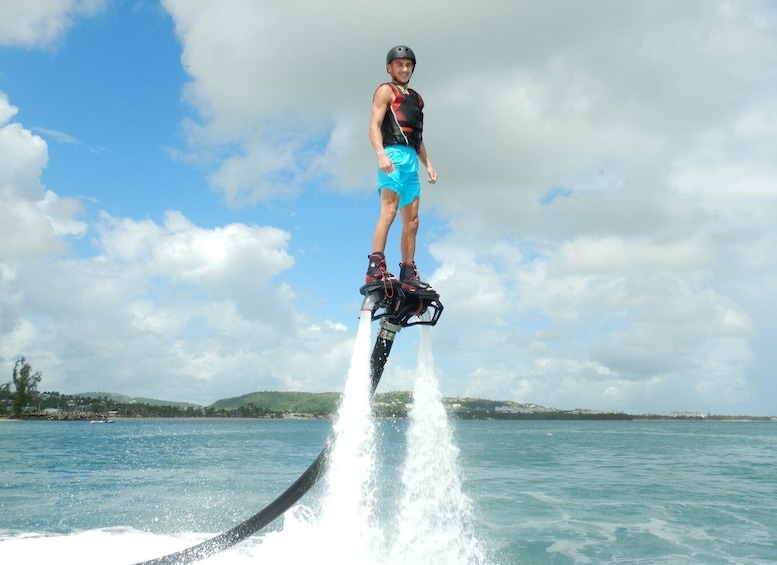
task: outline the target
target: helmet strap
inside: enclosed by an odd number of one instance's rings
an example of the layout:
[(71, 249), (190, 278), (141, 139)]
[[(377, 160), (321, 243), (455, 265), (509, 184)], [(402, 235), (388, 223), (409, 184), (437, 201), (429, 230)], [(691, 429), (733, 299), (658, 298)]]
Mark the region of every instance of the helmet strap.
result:
[(394, 78), (392, 82), (405, 96), (409, 95), (409, 91), (407, 87), (408, 83), (401, 83), (395, 79)]

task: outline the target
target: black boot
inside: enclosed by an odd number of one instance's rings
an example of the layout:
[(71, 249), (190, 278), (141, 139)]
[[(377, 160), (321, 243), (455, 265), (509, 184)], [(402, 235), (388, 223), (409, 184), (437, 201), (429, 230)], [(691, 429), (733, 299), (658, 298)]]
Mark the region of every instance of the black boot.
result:
[(387, 268), (384, 254), (381, 252), (374, 252), (368, 256), (369, 264), (366, 276), (366, 283), (382, 282), (389, 279), (395, 279), (394, 275), (387, 271)]
[(420, 280), (415, 263), (411, 262), (412, 263), (400, 263), (400, 281), (404, 287), (408, 287), (413, 290), (418, 289), (427, 289), (431, 288), (429, 284)]

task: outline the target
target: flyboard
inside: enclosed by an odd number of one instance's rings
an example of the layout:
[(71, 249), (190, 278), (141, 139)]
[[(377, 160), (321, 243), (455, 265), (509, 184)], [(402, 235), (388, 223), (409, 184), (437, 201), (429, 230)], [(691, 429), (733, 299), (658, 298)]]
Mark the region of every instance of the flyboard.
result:
[[(394, 278), (363, 285), (359, 291), (364, 297), (361, 313), (370, 312), (372, 321), (380, 321), (380, 329), (372, 353), (370, 362), (371, 376), (371, 394), (375, 394), (396, 335), (402, 328), (417, 325), (436, 325), (443, 310), (439, 294), (429, 286), (417, 288), (403, 283)], [(135, 565), (181, 565), (195, 562), (213, 555), (239, 543), (271, 523), (300, 500), (325, 472), (331, 446), (328, 442), (319, 455), (294, 483), (264, 508), (240, 524), (221, 534), (184, 550), (140, 563)]]

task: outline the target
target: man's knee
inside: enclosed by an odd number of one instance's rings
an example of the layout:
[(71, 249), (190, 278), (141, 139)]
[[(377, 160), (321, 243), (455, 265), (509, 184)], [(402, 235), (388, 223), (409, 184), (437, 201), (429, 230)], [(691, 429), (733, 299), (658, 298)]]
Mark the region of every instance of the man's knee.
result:
[(398, 209), (398, 195), (389, 189), (381, 189), (381, 207), (380, 214), (383, 219), (392, 222), (396, 216)]
[(386, 204), (381, 206), (380, 217), (382, 221), (390, 224), (393, 223), (397, 213), (397, 209), (396, 205)]

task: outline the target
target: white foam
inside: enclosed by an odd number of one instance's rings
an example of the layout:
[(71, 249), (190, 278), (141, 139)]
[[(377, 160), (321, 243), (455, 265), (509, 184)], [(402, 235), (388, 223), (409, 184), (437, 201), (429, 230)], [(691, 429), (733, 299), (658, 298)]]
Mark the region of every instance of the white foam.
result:
[[(172, 553), (191, 546), (207, 539), (210, 535), (198, 534), (184, 534), (176, 536), (165, 536), (152, 534), (128, 528), (110, 528), (84, 531), (67, 535), (47, 535), (23, 534), (0, 538), (0, 563), (76, 563), (80, 565), (133, 564)], [(222, 564), (239, 565), (243, 563), (251, 563), (252, 543), (238, 549), (231, 549), (200, 562), (206, 565), (215, 565)]]
[(352, 360), (341, 401), (333, 427), (333, 440), (326, 479), (326, 492), (322, 500), (321, 528), (323, 537), (329, 546), (340, 548), (348, 547), (351, 555), (359, 562), (368, 563), (373, 561), (373, 548), (378, 544), (375, 540), (380, 538), (380, 528), (375, 525), (374, 512), (376, 484), (376, 425), (372, 415), (370, 382), (371, 318), (369, 311), (364, 311), (360, 321)]
[(486, 561), (472, 527), (473, 515), (471, 500), (463, 492), (458, 459), (459, 455), (434, 371), (433, 356), (429, 329), (422, 327), (418, 358), (418, 367), (414, 390), (414, 403), (409, 415), (405, 464), (402, 474), (403, 495), (397, 522), (397, 538), (393, 553), (396, 564), (445, 563), (449, 565), (462, 564), (474, 565)]

